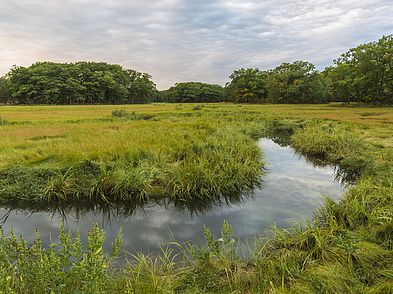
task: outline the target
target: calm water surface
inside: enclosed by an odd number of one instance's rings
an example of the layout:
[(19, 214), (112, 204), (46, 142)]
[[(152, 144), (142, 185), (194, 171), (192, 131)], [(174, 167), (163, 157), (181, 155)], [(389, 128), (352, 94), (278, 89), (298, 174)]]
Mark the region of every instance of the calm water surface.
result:
[(82, 214), (74, 210), (63, 215), (59, 213), (35, 212), (0, 209), (0, 216), (3, 216), (3, 229), (7, 234), (11, 226), (17, 235), (22, 235), (28, 241), (33, 241), (35, 229), (39, 229), (44, 245), (48, 244), (50, 239), (56, 241), (60, 227), (63, 220), (66, 229), (75, 232), (79, 229), (83, 242), (87, 237), (87, 232), (94, 222), (106, 231), (106, 248), (112, 242), (121, 227), (123, 228), (124, 249), (133, 252), (137, 251), (148, 253), (158, 251), (160, 246), (175, 240), (179, 242), (190, 240), (198, 242), (203, 239), (203, 224), (207, 225), (214, 233), (219, 234), (224, 220), (228, 220), (233, 226), (235, 237), (242, 238), (251, 237), (261, 233), (275, 223), (280, 226), (285, 226), (292, 222), (306, 219), (312, 215), (312, 211), (320, 205), (322, 195), (326, 194), (334, 198), (338, 198), (345, 188), (340, 183), (334, 180), (336, 172), (332, 166), (315, 167), (304, 158), (296, 154), (291, 147), (282, 147), (269, 139), (260, 139), (260, 145), (264, 152), (264, 158), (267, 163), (266, 172), (261, 189), (256, 189), (253, 195), (244, 199), (241, 203), (229, 205), (225, 204), (215, 205), (207, 211), (197, 213), (186, 210), (181, 211), (173, 206), (152, 205), (136, 211), (128, 216), (104, 213), (99, 211)]

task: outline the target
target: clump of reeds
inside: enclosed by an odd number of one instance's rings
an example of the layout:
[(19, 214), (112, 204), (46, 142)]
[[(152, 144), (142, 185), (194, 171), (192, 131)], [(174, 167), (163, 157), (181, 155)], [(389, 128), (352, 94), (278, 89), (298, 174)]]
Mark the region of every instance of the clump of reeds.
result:
[[(6, 203), (8, 201), (55, 202), (101, 201), (114, 203), (119, 202), (136, 202), (141, 203), (164, 198), (189, 201), (206, 199), (210, 200), (224, 196), (251, 191), (259, 183), (262, 173), (263, 164), (260, 150), (255, 141), (243, 133), (236, 127), (229, 127), (215, 128), (207, 124), (201, 125), (193, 125), (192, 132), (184, 134), (181, 140), (171, 140), (170, 136), (166, 138), (167, 142), (160, 146), (148, 145), (146, 150), (136, 149), (130, 151), (118, 159), (110, 162), (88, 159), (61, 167), (51, 164), (47, 164), (13, 167), (0, 172), (0, 202)], [(159, 153), (151, 147), (161, 148)]]
[(319, 122), (314, 122), (307, 125), (302, 129), (298, 131), (291, 137), (294, 148), (298, 151), (305, 154), (320, 157), (332, 163), (338, 164), (341, 169), (354, 173), (358, 175), (374, 172), (374, 163), (369, 146), (363, 142), (360, 138), (336, 124)]

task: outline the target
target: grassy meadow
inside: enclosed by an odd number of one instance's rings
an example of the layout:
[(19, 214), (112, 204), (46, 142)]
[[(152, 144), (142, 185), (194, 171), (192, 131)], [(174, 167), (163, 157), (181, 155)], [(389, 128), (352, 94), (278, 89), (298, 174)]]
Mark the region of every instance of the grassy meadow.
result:
[(257, 144), (257, 139), (264, 136), (287, 140), (297, 151), (307, 156), (317, 157), (338, 165), (344, 171), (354, 175), (355, 182), (337, 202), (327, 198), (309, 223), (286, 229), (273, 228), (269, 235), (256, 236), (255, 243), (244, 256), (233, 238), (230, 224), (223, 223), (222, 236), (215, 236), (205, 227), (206, 245), (201, 247), (190, 243), (178, 244), (181, 254), (176, 256), (170, 249), (163, 249), (162, 255), (152, 256), (138, 255), (130, 257), (126, 265), (116, 268), (115, 259), (121, 247), (121, 238), (115, 240), (112, 253), (102, 252), (104, 233), (96, 227), (92, 228), (87, 245), (82, 247), (80, 237), (61, 232), (60, 242), (43, 249), (38, 232), (35, 244), (29, 244), (13, 235), (0, 235), (0, 290), (4, 293), (393, 293), (393, 108), (381, 107), (342, 106), (338, 104), (311, 105), (164, 104), (143, 105), (81, 106), (0, 106), (0, 205), (23, 205), (94, 202), (125, 203), (168, 199), (176, 201), (206, 200), (232, 194), (244, 193), (253, 189), (263, 176), (263, 154)]
[[(7, 123), (3, 125), (0, 131), (2, 140), (0, 144), (0, 188), (0, 201), (47, 202), (70, 202), (94, 200), (108, 202), (145, 202), (153, 199), (170, 198), (186, 200), (192, 198), (212, 198), (218, 195), (240, 193), (253, 188), (260, 180), (262, 164), (261, 153), (254, 140), (246, 134), (240, 125), (221, 124), (218, 120), (206, 122), (199, 118), (193, 119), (186, 111), (173, 114), (155, 110), (163, 106), (150, 106), (151, 112), (147, 112), (147, 106), (138, 106), (132, 112), (120, 111), (120, 115), (111, 114), (111, 107), (105, 108), (99, 107), (83, 110), (83, 115), (78, 115), (72, 120), (68, 115), (72, 108), (54, 108), (55, 115), (49, 121), (47, 115), (48, 108), (39, 108), (40, 116), (28, 109), (22, 120), (16, 120), (11, 113), (3, 112)], [(167, 111), (173, 110), (164, 106)]]

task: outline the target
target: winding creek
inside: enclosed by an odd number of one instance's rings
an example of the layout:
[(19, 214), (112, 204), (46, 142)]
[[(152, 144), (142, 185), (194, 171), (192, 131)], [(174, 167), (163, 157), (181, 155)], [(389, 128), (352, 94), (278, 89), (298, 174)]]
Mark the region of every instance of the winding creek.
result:
[(39, 230), (44, 245), (56, 240), (63, 220), (66, 229), (74, 232), (80, 230), (82, 241), (86, 241), (88, 229), (96, 222), (106, 233), (106, 246), (108, 248), (122, 226), (123, 230), (123, 249), (132, 252), (137, 251), (147, 253), (159, 251), (160, 246), (175, 240), (179, 242), (190, 240), (197, 242), (201, 241), (203, 237), (203, 224), (207, 225), (215, 234), (219, 233), (224, 220), (228, 220), (233, 226), (235, 236), (242, 239), (254, 236), (261, 233), (275, 223), (280, 226), (285, 226), (295, 221), (301, 221), (311, 216), (314, 209), (320, 205), (322, 195), (326, 194), (333, 198), (338, 198), (346, 187), (335, 180), (335, 169), (331, 166), (315, 166), (303, 157), (296, 154), (292, 148), (280, 146), (270, 139), (261, 139), (259, 142), (264, 153), (264, 158), (267, 163), (266, 171), (261, 188), (257, 189), (251, 197), (246, 197), (237, 203), (215, 204), (209, 208), (192, 210), (186, 209), (182, 210), (171, 205), (164, 206), (156, 204), (136, 210), (129, 214), (118, 214), (115, 210), (109, 211), (93, 211), (82, 213), (75, 209), (65, 212), (34, 212), (23, 210), (16, 210), (0, 209), (3, 229), (7, 235), (12, 227), (16, 235), (21, 235), (30, 242), (34, 239), (35, 229)]

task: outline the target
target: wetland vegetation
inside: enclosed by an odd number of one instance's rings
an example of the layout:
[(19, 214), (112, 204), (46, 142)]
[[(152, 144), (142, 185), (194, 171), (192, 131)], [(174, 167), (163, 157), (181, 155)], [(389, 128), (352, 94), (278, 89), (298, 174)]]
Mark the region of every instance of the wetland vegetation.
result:
[(290, 143), (299, 152), (332, 162), (355, 175), (354, 184), (337, 201), (327, 198), (309, 222), (280, 229), (276, 228), (256, 238), (244, 253), (229, 223), (224, 223), (221, 236), (216, 236), (205, 227), (206, 244), (195, 245), (190, 242), (164, 247), (162, 254), (146, 255), (140, 253), (127, 258), (127, 263), (117, 267), (115, 258), (121, 250), (121, 237), (115, 240), (112, 254), (103, 250), (104, 232), (93, 226), (86, 244), (82, 244), (80, 235), (72, 236), (65, 232), (47, 248), (38, 235), (33, 244), (6, 232), (0, 239), (1, 287), (4, 293), (73, 293), (77, 291), (84, 293), (235, 293), (239, 292), (300, 293), (344, 293), (348, 292), (387, 293), (392, 290), (392, 278), (393, 144), (393, 112), (391, 108), (343, 107), (335, 104), (314, 105), (155, 104), (146, 105), (102, 106), (1, 106), (0, 110), (5, 123), (0, 126), (1, 142), (0, 152), (1, 168), (0, 194), (2, 206), (39, 204), (45, 206), (89, 202), (145, 201), (163, 199), (184, 201), (197, 194), (202, 200), (241, 193), (253, 188), (261, 177), (264, 160), (256, 142), (259, 137), (270, 137), (281, 143)]

